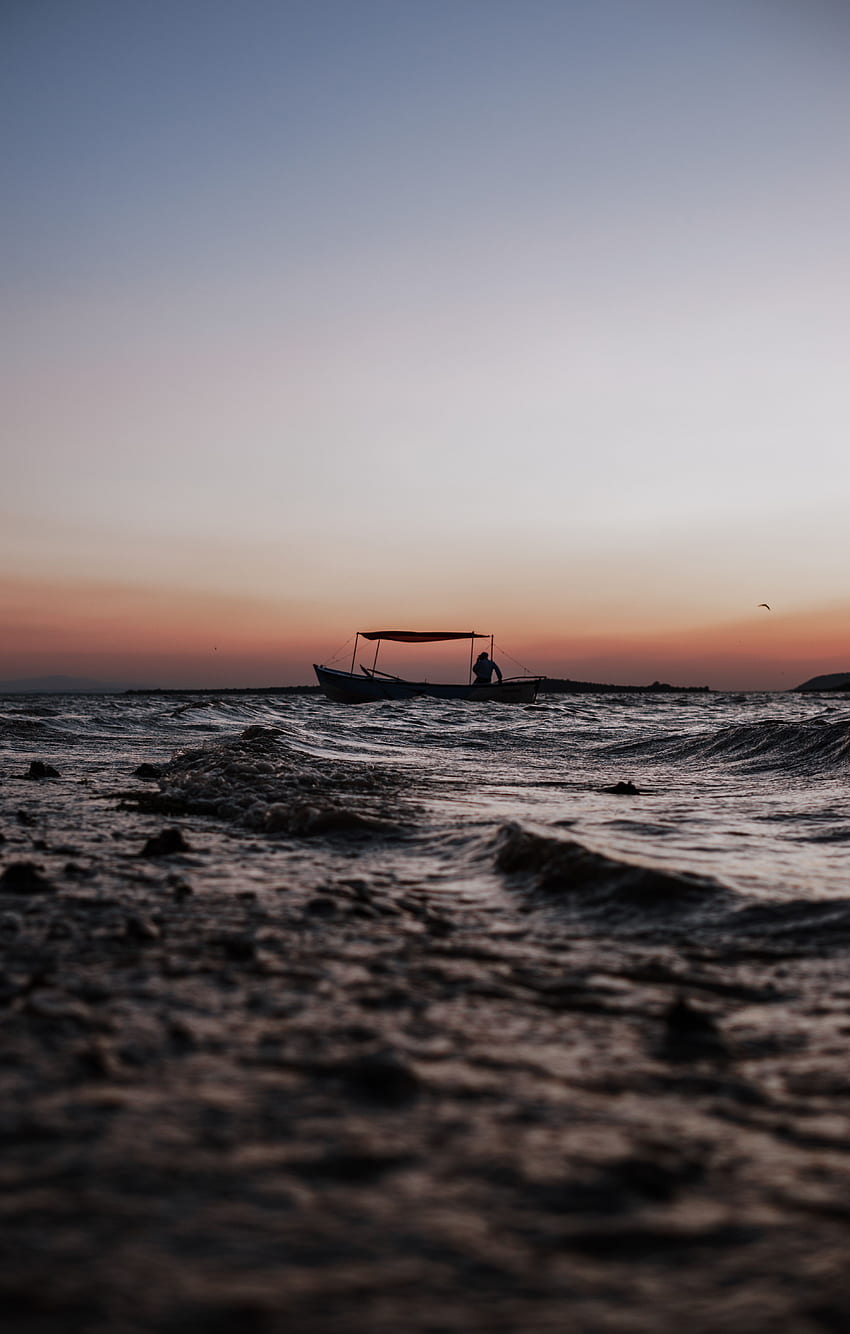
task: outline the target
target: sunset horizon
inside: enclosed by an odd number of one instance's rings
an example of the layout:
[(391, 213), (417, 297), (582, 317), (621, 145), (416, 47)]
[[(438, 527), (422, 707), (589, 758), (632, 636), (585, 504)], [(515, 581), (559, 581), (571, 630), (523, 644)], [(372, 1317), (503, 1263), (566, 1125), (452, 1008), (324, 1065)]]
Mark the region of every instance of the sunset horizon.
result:
[[(349, 667), (356, 631), (393, 624), (406, 629), (473, 630), (492, 635), (506, 675), (535, 674), (603, 684), (645, 686), (658, 681), (675, 686), (748, 691), (792, 689), (813, 676), (850, 671), (850, 657), (833, 628), (850, 614), (849, 604), (791, 611), (756, 605), (726, 620), (683, 625), (626, 623), (618, 634), (587, 617), (567, 617), (564, 629), (555, 617), (544, 635), (533, 630), (524, 614), (472, 616), (459, 598), (448, 599), (445, 615), (429, 605), (418, 615), (396, 603), (386, 614), (363, 599), (357, 623), (314, 607), (300, 632), (291, 614), (273, 599), (98, 583), (0, 582), (0, 606), (10, 633), (0, 651), (0, 682), (55, 676), (88, 678), (138, 687), (224, 689), (315, 684), (313, 662)], [(380, 663), (398, 674), (437, 680), (466, 679), (469, 650), (453, 644), (428, 646), (382, 645)], [(361, 642), (358, 659), (370, 663), (374, 648)]]

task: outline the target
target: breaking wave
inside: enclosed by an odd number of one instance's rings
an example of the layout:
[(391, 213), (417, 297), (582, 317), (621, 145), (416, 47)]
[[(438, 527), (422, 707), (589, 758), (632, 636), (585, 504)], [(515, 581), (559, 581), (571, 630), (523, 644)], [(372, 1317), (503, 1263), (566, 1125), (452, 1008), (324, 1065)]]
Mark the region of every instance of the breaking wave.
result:
[(668, 738), (654, 737), (631, 742), (616, 743), (608, 748), (609, 754), (660, 759), (695, 759), (739, 762), (755, 768), (793, 773), (839, 772), (850, 767), (850, 720), (829, 721), (818, 719), (786, 721), (768, 719), (728, 726), (718, 730), (685, 737)]
[(615, 859), (596, 852), (575, 841), (539, 834), (512, 822), (502, 827), (497, 838), (495, 868), (511, 879), (514, 888), (530, 895), (537, 904), (555, 905), (584, 918), (604, 918), (606, 928), (656, 930), (662, 921), (680, 922), (685, 918), (697, 920), (716, 917), (719, 912), (731, 910), (740, 902), (737, 894), (714, 880), (685, 873), (665, 871)]
[(44, 747), (57, 744), (68, 745), (74, 744), (74, 738), (66, 735), (55, 727), (39, 718), (0, 715), (0, 742), (11, 751), (19, 750), (24, 751), (34, 746)]
[(400, 833), (407, 806), (400, 794), (400, 779), (385, 766), (363, 763), (342, 763), (307, 755), (284, 744), (280, 728), (251, 726), (236, 737), (180, 752), (164, 767), (159, 780), (159, 792), (134, 795), (142, 809), (170, 814), (191, 813), (211, 815), (257, 832), (301, 836), (338, 833), (383, 834)]
[(802, 950), (817, 946), (845, 944), (850, 940), (850, 899), (815, 902), (795, 899), (784, 903), (753, 904), (743, 908), (735, 914), (734, 925), (738, 935), (755, 935), (761, 940), (782, 941)]
[(763, 949), (767, 954), (826, 951), (850, 944), (850, 898), (818, 902), (804, 899), (755, 903), (715, 879), (678, 871), (669, 871), (600, 854), (574, 840), (541, 834), (513, 822), (500, 828), (496, 842), (495, 867), (506, 879), (509, 889), (524, 897), (530, 909), (554, 910), (592, 932), (681, 938), (710, 947), (737, 948), (749, 953)]

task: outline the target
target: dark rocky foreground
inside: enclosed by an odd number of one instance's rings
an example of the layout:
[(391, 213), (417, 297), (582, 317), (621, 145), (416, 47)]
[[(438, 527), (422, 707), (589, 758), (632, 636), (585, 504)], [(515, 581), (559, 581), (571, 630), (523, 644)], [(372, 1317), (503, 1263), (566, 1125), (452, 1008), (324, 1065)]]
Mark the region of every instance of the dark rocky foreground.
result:
[(850, 1076), (847, 1065), (850, 1001), (847, 949), (815, 959), (783, 939), (710, 949), (575, 937), (526, 913), (497, 931), (472, 909), (355, 873), (297, 890), (283, 880), (237, 893), (192, 885), (190, 821), (176, 834), (149, 823), (132, 854), (109, 868), (36, 846), (24, 857), (25, 832), (6, 842), (0, 906), (3, 1059), (1, 1078), (0, 1309), (7, 1334), (333, 1334), (461, 1334), (467, 1331), (663, 1334), (667, 1331), (816, 1334), (850, 1327)]

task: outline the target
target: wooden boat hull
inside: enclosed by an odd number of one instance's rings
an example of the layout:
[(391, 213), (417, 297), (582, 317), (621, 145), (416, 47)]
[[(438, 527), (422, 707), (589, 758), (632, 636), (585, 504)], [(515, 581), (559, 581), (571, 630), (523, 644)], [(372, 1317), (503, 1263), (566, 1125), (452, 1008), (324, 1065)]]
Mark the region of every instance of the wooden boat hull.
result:
[(335, 702), (355, 704), (389, 700), (403, 700), (424, 697), (437, 699), (518, 704), (533, 703), (537, 696), (540, 678), (533, 677), (508, 679), (489, 685), (447, 684), (407, 681), (400, 678), (367, 674), (361, 675), (340, 671), (314, 664), (318, 682), (326, 696)]

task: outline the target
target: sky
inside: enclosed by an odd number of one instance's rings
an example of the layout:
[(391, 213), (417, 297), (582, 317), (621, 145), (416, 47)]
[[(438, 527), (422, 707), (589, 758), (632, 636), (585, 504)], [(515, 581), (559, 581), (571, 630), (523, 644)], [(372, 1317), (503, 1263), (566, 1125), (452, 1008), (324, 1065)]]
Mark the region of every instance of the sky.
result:
[[(6, 0), (0, 9), (0, 126), (6, 186), (0, 251), (2, 454), (0, 498), (0, 679), (64, 673), (146, 686), (305, 684), (361, 628), (492, 631), (507, 660), (550, 675), (625, 684), (665, 681), (724, 689), (785, 689), (818, 673), (850, 670), (847, 515), (850, 486), (850, 13), (840, 0)], [(408, 650), (392, 667), (428, 671), (428, 661)]]

